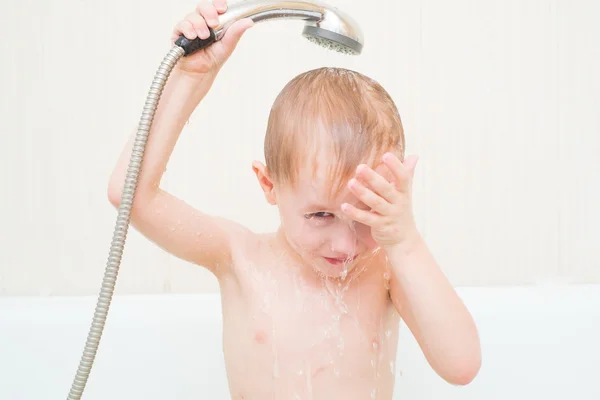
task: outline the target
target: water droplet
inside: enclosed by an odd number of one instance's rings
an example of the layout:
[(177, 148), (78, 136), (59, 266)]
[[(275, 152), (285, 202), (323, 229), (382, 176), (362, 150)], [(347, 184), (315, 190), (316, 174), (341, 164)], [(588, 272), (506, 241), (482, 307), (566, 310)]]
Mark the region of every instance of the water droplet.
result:
[(385, 335), (387, 339), (390, 339), (391, 335), (391, 330), (386, 330)]
[(302, 376), (303, 374), (303, 370), (299, 370), (298, 372), (298, 376)]
[(391, 374), (394, 374), (395, 364), (394, 366), (394, 361), (390, 361), (390, 370)]
[(343, 337), (340, 337), (340, 339), (338, 343), (337, 347), (339, 350), (343, 350), (345, 345)]
[(374, 350), (377, 350), (378, 346), (378, 343), (375, 341), (373, 341), (372, 345)]
[(375, 367), (376, 364), (374, 359), (370, 361), (372, 362), (371, 363), (372, 367)]
[(334, 375), (337, 377), (341, 376), (340, 375), (340, 372), (338, 368), (336, 367), (335, 366), (333, 373), (334, 371)]
[(370, 395), (371, 399), (375, 399), (377, 395), (377, 389), (374, 389), (372, 390)]
[(384, 286), (386, 290), (390, 290), (390, 276), (389, 272), (385, 272), (383, 276), (384, 280)]
[(175, 227), (171, 227), (170, 231), (171, 230), (173, 233), (175, 231)]

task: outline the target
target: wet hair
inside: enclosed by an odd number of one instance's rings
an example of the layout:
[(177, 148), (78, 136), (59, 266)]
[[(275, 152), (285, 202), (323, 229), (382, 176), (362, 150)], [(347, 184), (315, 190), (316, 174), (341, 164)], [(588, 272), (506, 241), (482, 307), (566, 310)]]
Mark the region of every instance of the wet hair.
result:
[(279, 184), (295, 184), (302, 169), (311, 168), (314, 175), (318, 167), (319, 155), (333, 157), (327, 165), (333, 192), (337, 192), (354, 174), (356, 167), (362, 163), (372, 164), (388, 151), (393, 151), (402, 161), (404, 157), (404, 133), (400, 116), (393, 100), (386, 90), (374, 80), (360, 73), (342, 68), (320, 68), (302, 73), (291, 80), (278, 95), (270, 112), (264, 144), (265, 159), (268, 173), (272, 181)]

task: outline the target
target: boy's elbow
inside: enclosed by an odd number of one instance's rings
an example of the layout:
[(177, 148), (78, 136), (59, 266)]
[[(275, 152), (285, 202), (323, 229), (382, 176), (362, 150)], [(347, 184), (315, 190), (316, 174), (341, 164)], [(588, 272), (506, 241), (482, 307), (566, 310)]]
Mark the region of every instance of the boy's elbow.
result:
[[(140, 207), (144, 209), (148, 206), (155, 197), (157, 193), (157, 190), (149, 190), (139, 184), (136, 188), (135, 198), (136, 200), (132, 206), (138, 211), (140, 211)], [(107, 196), (109, 201), (115, 208), (119, 208), (122, 199), (123, 189), (123, 182), (121, 181), (119, 182), (110, 180), (107, 191)]]
[(464, 386), (471, 383), (479, 373), (481, 366), (481, 355), (479, 351), (471, 356), (464, 359), (452, 368), (452, 371), (449, 371), (444, 378), (448, 383), (459, 386)]

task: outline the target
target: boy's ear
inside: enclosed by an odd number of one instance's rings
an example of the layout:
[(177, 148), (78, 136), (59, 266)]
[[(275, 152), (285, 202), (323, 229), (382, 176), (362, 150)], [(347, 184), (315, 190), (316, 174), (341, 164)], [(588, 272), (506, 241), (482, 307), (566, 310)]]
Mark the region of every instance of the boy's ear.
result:
[(271, 180), (269, 176), (265, 165), (257, 160), (252, 163), (252, 168), (264, 193), (266, 199), (269, 204), (273, 205), (277, 205), (276, 199), (273, 182)]

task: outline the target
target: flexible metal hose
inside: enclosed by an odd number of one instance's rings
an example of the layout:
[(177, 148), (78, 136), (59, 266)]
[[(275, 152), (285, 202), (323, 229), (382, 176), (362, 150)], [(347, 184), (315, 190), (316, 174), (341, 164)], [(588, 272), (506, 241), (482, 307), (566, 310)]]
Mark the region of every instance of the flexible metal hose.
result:
[(163, 88), (174, 66), (185, 51), (182, 47), (173, 46), (162, 62), (154, 78), (146, 100), (135, 138), (118, 210), (118, 215), (105, 271), (92, 323), (87, 338), (83, 354), (68, 396), (68, 400), (80, 399), (86, 385), (98, 348), (111, 302), (121, 261), (130, 221), (131, 212), (146, 144), (148, 136)]
[(95, 311), (79, 366), (68, 396), (68, 400), (79, 400), (86, 386), (103, 332), (114, 290), (130, 222), (131, 211), (148, 136), (163, 88), (173, 68), (182, 56), (187, 56), (210, 45), (221, 38), (230, 24), (243, 18), (250, 18), (255, 22), (277, 18), (299, 18), (308, 21), (303, 34), (322, 46), (349, 54), (360, 54), (363, 44), (362, 34), (357, 24), (338, 10), (319, 2), (301, 0), (290, 2), (257, 0), (241, 2), (228, 8), (227, 13), (220, 16), (220, 23), (217, 30), (209, 28), (210, 36), (205, 39), (196, 38), (189, 41), (183, 34), (175, 41), (175, 45), (164, 58), (155, 76), (148, 94), (135, 138), (118, 210), (118, 215), (107, 263)]

